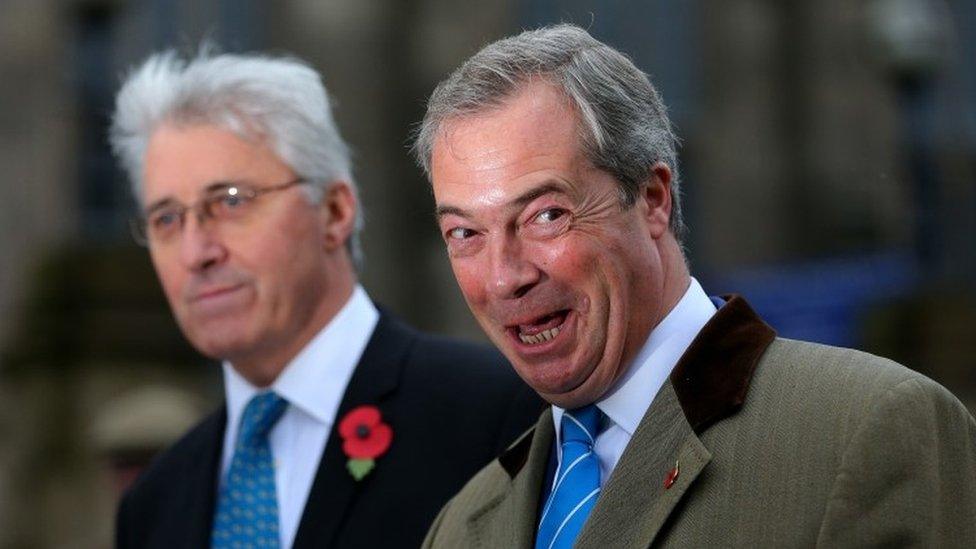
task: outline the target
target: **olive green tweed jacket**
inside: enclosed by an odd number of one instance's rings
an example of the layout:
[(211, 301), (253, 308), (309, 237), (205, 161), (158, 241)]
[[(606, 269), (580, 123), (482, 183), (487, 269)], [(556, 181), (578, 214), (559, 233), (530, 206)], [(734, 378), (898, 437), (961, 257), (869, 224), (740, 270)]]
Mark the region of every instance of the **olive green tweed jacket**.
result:
[[(890, 361), (860, 352), (777, 338), (741, 298), (733, 298), (721, 308), (696, 338), (654, 400), (614, 470), (576, 543), (581, 548), (673, 547), (976, 547), (976, 422), (959, 401), (937, 383)], [(554, 434), (551, 415), (547, 409), (532, 430), (477, 475), (444, 507), (428, 534), (424, 547), (525, 548), (533, 547), (539, 502)], [(677, 465), (677, 477), (667, 489), (665, 479)]]

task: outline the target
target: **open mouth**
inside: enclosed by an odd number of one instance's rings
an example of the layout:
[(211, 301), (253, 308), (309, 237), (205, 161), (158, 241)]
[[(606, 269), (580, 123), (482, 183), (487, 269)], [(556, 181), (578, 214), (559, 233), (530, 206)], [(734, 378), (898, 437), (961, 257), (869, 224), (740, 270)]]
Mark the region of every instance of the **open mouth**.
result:
[(539, 318), (527, 324), (520, 324), (511, 328), (522, 343), (528, 345), (537, 345), (553, 340), (560, 332), (560, 330), (567, 317), (569, 310), (561, 310)]

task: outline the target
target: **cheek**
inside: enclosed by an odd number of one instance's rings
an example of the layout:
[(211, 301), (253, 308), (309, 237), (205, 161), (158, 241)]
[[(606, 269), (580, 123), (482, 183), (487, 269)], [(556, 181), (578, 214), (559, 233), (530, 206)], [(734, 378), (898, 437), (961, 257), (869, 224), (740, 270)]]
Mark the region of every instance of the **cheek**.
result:
[(153, 255), (151, 259), (161, 286), (166, 297), (174, 309), (179, 303), (179, 298), (185, 277), (180, 268), (172, 261)]
[(302, 246), (296, 246), (296, 241), (289, 244), (284, 242), (277, 246), (272, 244), (259, 252), (252, 253), (246, 260), (250, 265), (244, 265), (244, 269), (254, 273), (258, 292), (264, 305), (280, 316), (291, 314), (287, 309), (315, 303), (323, 291), (320, 287), (326, 284), (325, 275), (317, 261), (315, 251)]
[(568, 239), (536, 246), (532, 251), (536, 265), (551, 278), (569, 283), (572, 287), (580, 289), (589, 286), (588, 279), (600, 276), (601, 265), (599, 248), (594, 248), (585, 243)]
[(242, 239), (226, 246), (230, 263), (235, 268), (254, 274), (261, 285), (275, 284), (276, 280), (287, 277), (289, 272), (300, 271), (299, 267), (309, 261), (310, 250), (306, 238), (280, 227), (272, 227), (250, 239)]
[(484, 281), (484, 271), (478, 268), (476, 263), (472, 261), (462, 260), (454, 260), (450, 263), (459, 287), (464, 297), (470, 305), (484, 302), (484, 297), (483, 287)]

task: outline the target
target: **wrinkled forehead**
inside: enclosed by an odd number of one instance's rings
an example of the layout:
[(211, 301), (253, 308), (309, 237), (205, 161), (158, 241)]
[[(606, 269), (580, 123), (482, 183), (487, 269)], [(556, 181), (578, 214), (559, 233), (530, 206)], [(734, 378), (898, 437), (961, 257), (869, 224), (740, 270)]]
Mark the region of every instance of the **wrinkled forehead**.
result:
[(559, 190), (567, 194), (577, 194), (590, 178), (589, 170), (594, 169), (580, 146), (575, 111), (562, 94), (552, 88), (541, 86), (526, 90), (498, 109), (476, 115), (452, 120), (435, 140), (431, 166), (431, 181), (438, 212), (463, 212), (465, 217), (508, 216), (526, 201), (522, 197), (538, 195), (540, 189)]
[(436, 185), (438, 177), (444, 175), (444, 161), (464, 164), (475, 170), (497, 170), (515, 161), (534, 156), (543, 156), (555, 151), (582, 151), (577, 113), (572, 101), (554, 86), (543, 80), (527, 85), (503, 102), (489, 109), (444, 120), (433, 142), (431, 164), (432, 182)]

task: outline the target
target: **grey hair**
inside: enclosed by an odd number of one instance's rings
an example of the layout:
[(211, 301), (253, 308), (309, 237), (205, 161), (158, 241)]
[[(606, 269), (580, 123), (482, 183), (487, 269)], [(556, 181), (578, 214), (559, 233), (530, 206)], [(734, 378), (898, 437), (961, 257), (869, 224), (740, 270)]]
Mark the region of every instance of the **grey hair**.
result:
[[(109, 138), (113, 152), (130, 178), (133, 196), (141, 201), (143, 164), (147, 146), (153, 132), (165, 123), (186, 124), (212, 124), (250, 139), (266, 139), (270, 147), (296, 174), (310, 183), (304, 186), (308, 199), (314, 203), (321, 201), (327, 188), (334, 182), (343, 181), (350, 185), (354, 195), (358, 194), (351, 172), (350, 150), (339, 133), (332, 114), (330, 100), (319, 74), (304, 62), (293, 58), (230, 54), (213, 54), (211, 46), (205, 44), (194, 58), (185, 61), (172, 50), (154, 54), (128, 75), (117, 95)], [(363, 263), (359, 235), (363, 223), (361, 208), (357, 207), (353, 233), (345, 245), (356, 267)]]
[(577, 110), (584, 150), (593, 165), (613, 175), (618, 181), (622, 204), (629, 206), (635, 203), (642, 184), (647, 180), (655, 163), (664, 162), (673, 173), (671, 184), (672, 206), (669, 229), (680, 239), (685, 229), (680, 204), (680, 186), (676, 151), (678, 142), (660, 95), (647, 77), (624, 54), (597, 40), (579, 26), (561, 24), (530, 31), (489, 44), (469, 59), (436, 87), (428, 102), (426, 114), (417, 132), (413, 148), (418, 163), (429, 178), (433, 144), (445, 122), (499, 108), (533, 79), (541, 78), (560, 89), (571, 101)]

